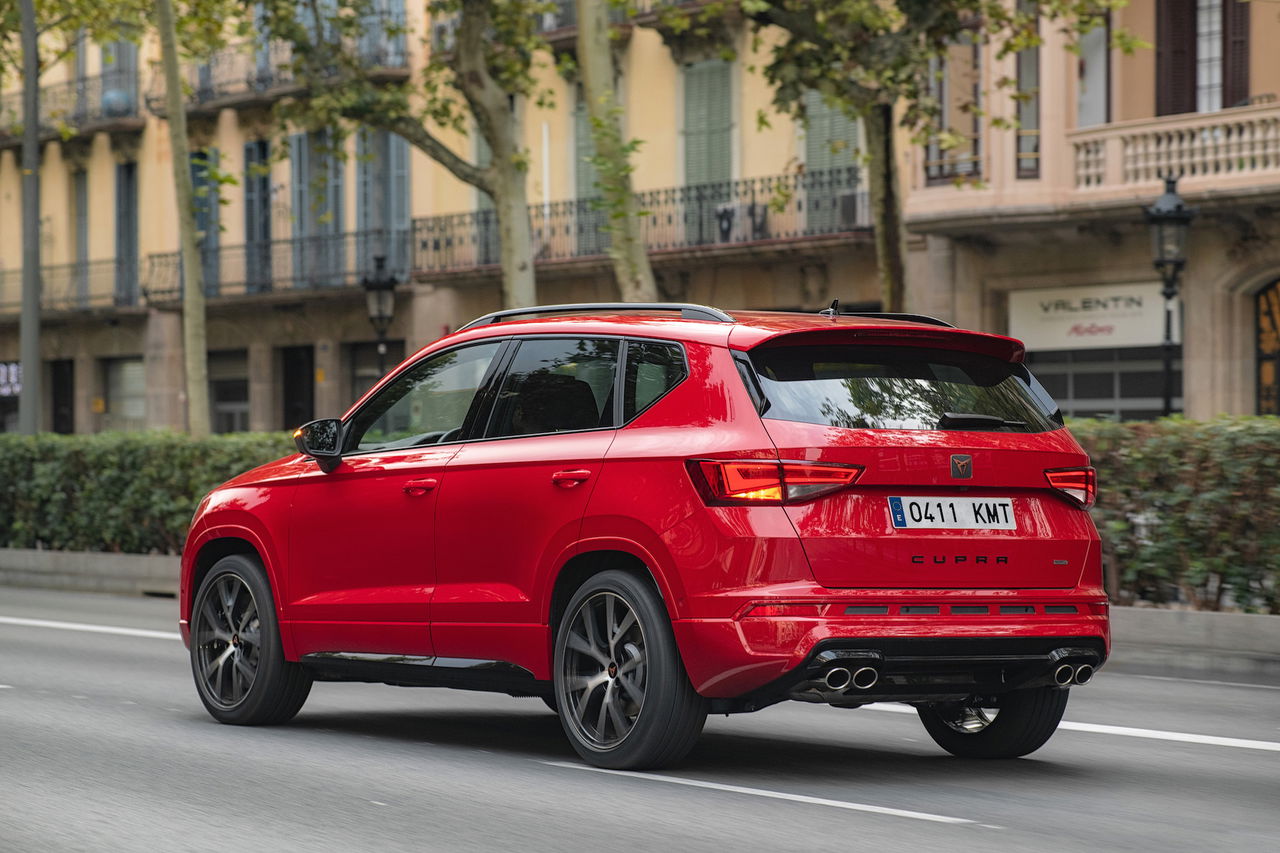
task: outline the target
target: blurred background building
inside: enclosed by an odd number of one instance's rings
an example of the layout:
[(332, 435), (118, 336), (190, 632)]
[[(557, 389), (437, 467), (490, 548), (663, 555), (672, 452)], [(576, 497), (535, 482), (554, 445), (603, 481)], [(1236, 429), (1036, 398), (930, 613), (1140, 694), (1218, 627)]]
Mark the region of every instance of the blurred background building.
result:
[[(1109, 48), (1107, 28), (1089, 33), (1073, 53), (1057, 28), (1044, 32), (1044, 46), (1000, 60), (984, 46), (956, 45), (939, 71), (946, 124), (965, 138), (958, 148), (899, 146), (910, 238), (907, 307), (955, 322), (1028, 339), (1033, 367), (1070, 415), (1139, 418), (1158, 416), (1164, 305), (1141, 208), (1160, 194), (1164, 174), (1182, 175), (1179, 192), (1199, 208), (1181, 288), (1185, 315), (1175, 407), (1199, 418), (1222, 412), (1277, 412), (1276, 325), (1280, 308), (1280, 62), (1265, 46), (1280, 43), (1280, 10), (1269, 4), (1219, 0), (1135, 0), (1111, 20), (1155, 46), (1127, 56)], [(281, 45), (257, 41), (232, 46), (186, 72), (206, 288), (213, 429), (280, 429), (342, 411), (379, 377), (376, 341), (361, 286), (380, 256), (399, 284), (388, 339), (396, 359), (499, 304), (497, 223), (489, 200), (392, 134), (356, 133), (336, 158), (320, 135), (293, 134), (287, 158), (276, 157), (272, 103), (291, 91)], [(737, 32), (737, 61), (667, 38), (644, 15), (622, 28), (619, 52), (626, 135), (643, 140), (632, 177), (646, 209), (646, 236), (664, 297), (729, 307), (818, 309), (837, 296), (846, 307), (876, 308), (878, 285), (856, 124), (812, 97), (807, 129), (773, 114), (766, 129), (756, 123), (772, 94), (758, 74), (749, 31)], [(157, 47), (89, 43), (42, 80), (45, 428), (63, 433), (181, 426), (183, 415), (178, 231)], [(555, 105), (526, 104), (524, 128), (540, 302), (616, 300), (591, 163), (589, 125), (578, 86), (548, 67), (542, 74)], [(15, 428), (21, 256), (18, 90), (0, 99), (0, 428)], [(385, 13), (404, 20), (408, 34), (368, 45), (370, 65), (390, 80), (401, 79), (450, 43), (451, 21), (427, 19), (423, 4), (388, 0)], [(554, 49), (573, 51), (574, 3), (564, 0), (538, 23)], [(478, 156), (475, 136), (454, 135), (456, 150)], [(1013, 100), (995, 84), (1006, 77), (1023, 95)], [(1016, 115), (1017, 131), (999, 126)]]

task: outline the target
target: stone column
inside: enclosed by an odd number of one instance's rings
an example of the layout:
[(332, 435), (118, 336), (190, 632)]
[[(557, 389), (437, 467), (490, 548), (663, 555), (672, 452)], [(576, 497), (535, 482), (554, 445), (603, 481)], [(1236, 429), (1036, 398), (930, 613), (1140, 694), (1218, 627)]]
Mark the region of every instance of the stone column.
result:
[(339, 417), (347, 407), (341, 398), (341, 369), (340, 344), (334, 338), (321, 338), (315, 342), (315, 413), (318, 418)]
[[(460, 309), (455, 288), (439, 287), (429, 284), (417, 284), (412, 287), (407, 307), (408, 315), (404, 328), (406, 337), (405, 354), (411, 353), (444, 335), (447, 327), (451, 331), (467, 320), (459, 318)], [(400, 308), (406, 309), (402, 302)]]
[(268, 340), (253, 340), (248, 344), (247, 351), (249, 418), (249, 429), (253, 431), (269, 431), (279, 429), (282, 418), (282, 403), (278, 380), (279, 372), (273, 348)]
[(146, 401), (147, 409), (146, 424), (149, 429), (186, 430), (186, 400), (182, 337), (182, 315), (178, 312), (153, 309), (148, 312), (144, 343), (144, 366), (147, 386)]

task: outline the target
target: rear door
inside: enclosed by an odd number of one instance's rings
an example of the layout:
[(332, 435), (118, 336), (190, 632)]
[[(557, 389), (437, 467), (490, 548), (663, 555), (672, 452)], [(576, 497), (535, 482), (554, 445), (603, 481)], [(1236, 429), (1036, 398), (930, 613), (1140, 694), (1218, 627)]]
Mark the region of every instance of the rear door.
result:
[(1055, 404), (1023, 366), (983, 354), (931, 346), (787, 345), (786, 338), (749, 353), (767, 403), (762, 419), (782, 459), (864, 465), (855, 487), (787, 508), (819, 583), (829, 587), (963, 589), (1074, 588), (1098, 538), (1088, 515), (1048, 485), (1046, 470), (1086, 466), (1086, 457), (1064, 427)]
[(533, 666), (546, 657), (545, 621), (536, 603), (540, 581), (567, 559), (577, 541), (585, 508), (602, 471), (604, 456), (615, 436), (617, 368), (622, 342), (617, 339), (558, 337), (520, 339), (499, 387), (481, 439), (465, 444), (449, 463), (439, 498), (437, 525), (437, 586), (432, 602), (432, 635), (437, 655), (498, 660)]

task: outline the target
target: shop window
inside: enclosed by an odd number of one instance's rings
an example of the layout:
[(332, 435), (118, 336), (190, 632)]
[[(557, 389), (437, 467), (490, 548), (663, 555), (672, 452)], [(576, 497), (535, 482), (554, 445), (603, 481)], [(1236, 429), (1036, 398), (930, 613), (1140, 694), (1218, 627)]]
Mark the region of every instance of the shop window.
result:
[(219, 433), (247, 431), (249, 426), (248, 363), (246, 350), (208, 353), (209, 396), (212, 432)]
[(1257, 295), (1256, 347), (1257, 361), (1257, 410), (1258, 414), (1280, 415), (1280, 327), (1280, 280), (1270, 284)]
[(141, 357), (107, 359), (103, 361), (104, 395), (102, 402), (102, 428), (108, 431), (138, 431), (146, 428), (146, 383), (144, 363)]
[[(1027, 364), (1067, 417), (1121, 420), (1149, 420), (1162, 416), (1164, 379), (1161, 346), (1110, 348), (1027, 352)], [(1182, 384), (1181, 346), (1175, 347), (1173, 412), (1180, 413), (1183, 407), (1181, 392)]]

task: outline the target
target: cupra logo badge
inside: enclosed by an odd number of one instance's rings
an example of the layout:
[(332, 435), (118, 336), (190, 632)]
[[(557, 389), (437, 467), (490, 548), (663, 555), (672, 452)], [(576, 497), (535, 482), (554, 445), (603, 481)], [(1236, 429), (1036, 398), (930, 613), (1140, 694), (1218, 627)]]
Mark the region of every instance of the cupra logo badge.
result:
[(973, 472), (972, 459), (971, 455), (951, 455), (951, 474), (953, 478), (960, 479), (971, 479)]

